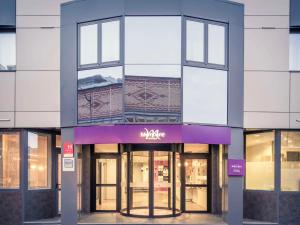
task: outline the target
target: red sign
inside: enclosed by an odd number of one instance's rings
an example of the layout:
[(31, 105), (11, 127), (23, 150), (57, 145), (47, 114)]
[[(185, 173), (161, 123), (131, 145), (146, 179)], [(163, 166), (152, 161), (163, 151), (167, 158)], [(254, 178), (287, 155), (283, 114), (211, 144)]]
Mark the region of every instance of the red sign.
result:
[(74, 152), (73, 145), (71, 142), (66, 141), (63, 146), (63, 157), (72, 157), (74, 156)]

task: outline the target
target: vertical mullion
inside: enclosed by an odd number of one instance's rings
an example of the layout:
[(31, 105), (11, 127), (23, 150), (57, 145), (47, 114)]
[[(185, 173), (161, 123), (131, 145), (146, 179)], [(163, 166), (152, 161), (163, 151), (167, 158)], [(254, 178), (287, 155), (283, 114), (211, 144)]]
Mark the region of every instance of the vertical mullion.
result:
[[(130, 183), (130, 169), (131, 165), (130, 158), (130, 152), (125, 153), (127, 154), (127, 205), (126, 203), (127, 207), (127, 214), (130, 214), (130, 208), (131, 204), (130, 200), (131, 198), (130, 185), (129, 187)], [(128, 145), (127, 147), (129, 147)]]
[(102, 64), (102, 22), (99, 21), (98, 24), (98, 36), (99, 34), (98, 41), (98, 59), (97, 61), (99, 66), (100, 65)]
[(176, 213), (176, 151), (175, 146), (177, 147), (177, 146), (176, 144), (174, 147), (173, 145), (172, 158), (172, 168), (173, 172), (172, 177), (173, 175), (172, 180), (172, 189), (173, 187), (172, 194), (173, 194), (172, 197), (173, 201), (172, 204), (173, 210), (172, 208), (173, 212), (173, 215), (177, 214)]
[(209, 39), (208, 34), (208, 24), (206, 21), (202, 23), (204, 23), (204, 64), (207, 65), (208, 63), (208, 41), (209, 43), (208, 37)]

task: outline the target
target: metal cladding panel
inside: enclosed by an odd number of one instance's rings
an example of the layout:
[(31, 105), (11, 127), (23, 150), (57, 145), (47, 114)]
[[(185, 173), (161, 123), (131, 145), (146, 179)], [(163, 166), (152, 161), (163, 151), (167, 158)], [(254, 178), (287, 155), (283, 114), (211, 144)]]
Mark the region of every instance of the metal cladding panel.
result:
[(0, 28), (1, 26), (6, 27), (15, 27), (16, 25), (16, 0), (0, 0)]
[(298, 0), (290, 0), (290, 26), (293, 27), (300, 27), (300, 1)]

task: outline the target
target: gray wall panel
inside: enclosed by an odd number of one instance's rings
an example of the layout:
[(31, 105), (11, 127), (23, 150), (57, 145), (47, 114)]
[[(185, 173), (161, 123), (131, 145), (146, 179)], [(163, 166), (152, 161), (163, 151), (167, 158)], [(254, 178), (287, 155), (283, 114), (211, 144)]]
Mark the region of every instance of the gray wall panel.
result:
[(244, 218), (250, 219), (254, 219), (262, 221), (272, 222), (276, 222), (277, 220), (277, 194), (276, 192), (268, 191), (244, 191)]
[(0, 26), (16, 27), (16, 0), (0, 0)]
[(299, 205), (300, 199), (300, 192), (281, 192), (279, 195), (279, 224), (282, 225), (299, 225), (300, 223), (300, 203)]
[(22, 204), (22, 194), (20, 190), (12, 191), (11, 190), (5, 191), (1, 190), (0, 193), (0, 225), (21, 225), (22, 223), (22, 209), (23, 211)]

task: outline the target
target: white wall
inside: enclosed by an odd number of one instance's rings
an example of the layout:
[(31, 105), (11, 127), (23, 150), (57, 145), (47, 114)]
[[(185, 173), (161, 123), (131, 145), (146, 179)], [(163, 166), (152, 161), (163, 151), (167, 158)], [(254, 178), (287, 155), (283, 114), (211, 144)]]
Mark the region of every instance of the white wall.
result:
[(69, 0), (16, 0), (16, 28), (17, 73), (1, 73), (0, 80), (0, 119), (5, 119), (5, 121), (0, 121), (0, 127), (60, 127), (60, 4)]
[(244, 115), (244, 128), (300, 128), (300, 123), (296, 122), (297, 118), (300, 120), (300, 108), (299, 104), (300, 92), (300, 80), (297, 76), (290, 73), (289, 68), (289, 0), (234, 0), (245, 4), (245, 72)]

